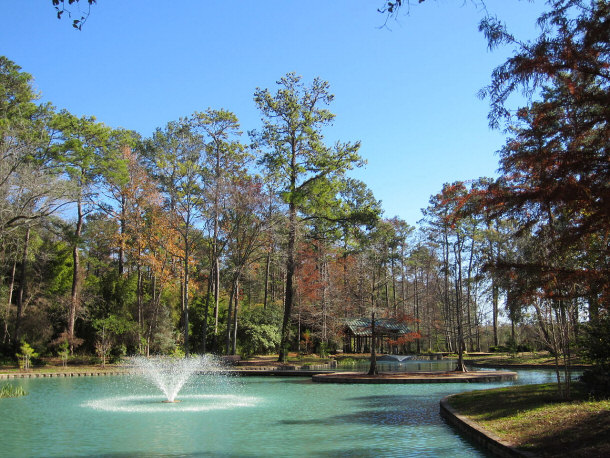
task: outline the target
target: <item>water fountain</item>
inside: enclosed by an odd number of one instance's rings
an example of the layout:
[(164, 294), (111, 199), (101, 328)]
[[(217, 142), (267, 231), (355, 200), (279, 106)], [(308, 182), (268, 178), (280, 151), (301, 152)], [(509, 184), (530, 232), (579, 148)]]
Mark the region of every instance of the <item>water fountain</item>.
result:
[(181, 389), (195, 373), (206, 374), (216, 373), (219, 375), (224, 373), (223, 368), (218, 360), (208, 355), (182, 358), (168, 357), (133, 357), (128, 360), (128, 364), (136, 374), (141, 374), (155, 385), (164, 394), (166, 398), (163, 402), (168, 403), (180, 402), (175, 398)]
[[(240, 383), (235, 377), (229, 376), (224, 363), (219, 359), (210, 355), (181, 358), (160, 356), (152, 357), (133, 357), (128, 359), (125, 364), (130, 376), (130, 384), (133, 388), (133, 392), (126, 396), (113, 396), (94, 399), (84, 402), (83, 407), (91, 408), (99, 411), (152, 413), (163, 412), (197, 412), (255, 406), (259, 400), (251, 396), (245, 396), (240, 393)], [(181, 391), (180, 399), (176, 398)]]

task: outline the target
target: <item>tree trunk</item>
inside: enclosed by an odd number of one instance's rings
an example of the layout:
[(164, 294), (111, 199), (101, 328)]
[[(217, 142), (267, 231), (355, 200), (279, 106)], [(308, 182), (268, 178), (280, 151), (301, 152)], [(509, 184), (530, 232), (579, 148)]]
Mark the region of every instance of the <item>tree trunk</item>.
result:
[(566, 310), (566, 304), (571, 303), (567, 300), (561, 300), (559, 303), (559, 320), (560, 342), (562, 351), (564, 367), (564, 382), (565, 386), (564, 395), (564, 399), (571, 399), (571, 362), (570, 331), (571, 327), (569, 310)]
[(445, 320), (445, 337), (448, 351), (452, 351), (453, 347), (453, 343), (451, 338), (452, 318), (449, 294), (449, 245), (447, 229), (445, 227), (443, 234), (443, 259), (444, 287), (443, 296)]
[(122, 276), (124, 272), (124, 264), (125, 238), (126, 214), (126, 201), (125, 197), (121, 194), (121, 207), (119, 223), (120, 225), (120, 239), (119, 243), (118, 264), (118, 270), (119, 276)]
[(236, 353), (237, 328), (238, 322), (239, 300), (239, 275), (235, 281), (235, 292), (234, 301), (233, 324), (233, 329), (232, 346), (231, 355), (235, 355)]
[[(273, 250), (273, 238), (270, 231), (271, 236), (269, 241), (269, 245), (266, 258), (265, 274), (264, 283), (264, 292), (263, 309), (266, 310), (268, 304), (269, 288), (269, 284), (271, 264), (271, 257)], [(267, 215), (268, 221), (271, 221), (273, 212), (273, 195), (270, 187), (269, 202), (268, 213)]]
[(4, 344), (10, 343), (9, 326), (8, 326), (10, 318), (12, 305), (12, 301), (14, 286), (16, 271), (16, 266), (17, 262), (13, 260), (13, 265), (11, 271), (7, 302), (5, 311), (4, 320), (3, 345)]
[[(498, 332), (499, 299), (499, 289), (496, 278), (496, 273), (492, 270), (491, 278), (492, 298), (492, 314), (493, 336), (493, 345), (497, 347), (499, 345)], [(494, 248), (494, 244), (491, 238), (489, 240), (489, 256), (492, 263), (497, 261), (497, 257)], [(488, 222), (487, 227), (491, 230), (491, 223)]]
[(378, 375), (378, 371), (376, 363), (376, 339), (375, 316), (375, 312), (373, 311), (371, 315), (371, 348), (370, 365), (368, 375)]
[[(184, 273), (184, 285), (183, 289), (184, 301), (184, 308), (183, 312), (184, 320), (184, 346), (185, 356), (189, 356), (189, 266), (190, 248), (188, 238), (188, 234), (185, 243), (185, 250)], [(186, 229), (188, 232), (188, 227)]]
[(74, 235), (74, 242), (72, 255), (73, 259), (73, 273), (71, 293), (70, 304), (68, 314), (68, 335), (70, 352), (72, 355), (74, 350), (75, 328), (75, 322), (80, 300), (80, 285), (81, 281), (80, 268), (80, 261), (79, 246), (84, 216), (82, 210), (82, 204), (80, 200), (77, 203), (77, 220)]
[(213, 350), (216, 351), (218, 345), (217, 341), (218, 337), (219, 297), (220, 281), (220, 266), (218, 256), (216, 252), (214, 260), (214, 277), (213, 275), (214, 282), (214, 325), (213, 346)]
[(210, 270), (210, 275), (208, 279), (207, 286), (207, 292), (205, 301), (204, 312), (203, 324), (202, 329), (202, 352), (204, 355), (207, 351), (207, 340), (208, 320), (210, 304), (210, 299), (212, 290), (213, 272), (214, 271)]
[(27, 226), (23, 244), (24, 242), (20, 272), (20, 283), (17, 295), (17, 311), (14, 338), (14, 345), (18, 346), (20, 342), (21, 332), (21, 324), (24, 306), (24, 297), (27, 284), (27, 274), (26, 269), (30, 235), (30, 227)]
[(498, 334), (498, 317), (499, 289), (497, 285), (494, 277), (492, 277), (492, 290), (493, 322), (493, 342), (496, 347), (499, 345)]
[(215, 352), (217, 349), (218, 330), (219, 316), (219, 300), (220, 278), (219, 247), (218, 238), (219, 240), (219, 208), (220, 186), (220, 181), (222, 176), (221, 163), (221, 152), (220, 147), (216, 144), (215, 153), (215, 182), (213, 208), (214, 213), (213, 234), (212, 248), (213, 252), (214, 284), (214, 326), (213, 345)]
[(455, 281), (456, 299), (456, 305), (455, 309), (457, 328), (457, 342), (456, 342), (458, 354), (458, 361), (456, 371), (467, 372), (467, 369), (464, 363), (463, 354), (465, 347), (464, 329), (463, 320), (463, 303), (462, 296), (463, 282), (462, 273), (461, 250), (461, 239), (458, 237), (456, 244), (454, 246), (454, 252), (456, 259), (456, 268), (457, 276)]
[(161, 300), (161, 293), (157, 292), (156, 279), (156, 275), (152, 274), (152, 286), (153, 308), (153, 314), (151, 318), (148, 326), (147, 335), (147, 356), (150, 356), (150, 342), (152, 338), (154, 329), (155, 329)]
[(142, 271), (140, 263), (138, 258), (137, 271), (137, 298), (138, 320), (138, 346), (142, 345), (141, 344), (142, 336), (144, 327), (143, 316), (143, 280)]
[(392, 303), (394, 317), (397, 317), (398, 313), (397, 307), (396, 286), (395, 264), (394, 253), (392, 253), (393, 255), (391, 261), (391, 265), (392, 287), (392, 299), (393, 305)]
[(235, 280), (231, 284), (231, 290), (228, 304), (227, 317), (227, 323), (225, 335), (225, 354), (228, 355), (230, 354), (231, 343), (230, 338), (231, 340), (231, 328), (232, 320), (233, 306), (235, 298), (236, 287)]
[(383, 270), (386, 270), (384, 282), (385, 282), (384, 289), (385, 294), (385, 298), (386, 310), (389, 310), (390, 308), (389, 293), (389, 282), (387, 278), (387, 270), (385, 269)]
[(405, 260), (404, 245), (401, 251), (401, 301), (402, 305), (403, 313), (406, 313), (406, 301), (407, 293), (406, 289), (407, 283), (407, 273), (405, 264)]
[(268, 302), (269, 282), (270, 273), (271, 259), (271, 249), (270, 247), (266, 257), (266, 262), (264, 282), (264, 290), (263, 309), (266, 310)]
[(286, 273), (286, 287), (284, 305), (284, 313), (282, 326), (281, 339), (278, 361), (285, 362), (287, 357), (290, 333), (290, 320), (294, 298), (294, 288), (293, 284), (295, 271), (295, 256), (296, 230), (296, 207), (294, 203), (290, 201), (289, 208), (289, 232), (287, 252)]
[(328, 342), (327, 327), (328, 299), (329, 278), (328, 277), (328, 262), (326, 258), (325, 250), (323, 248), (321, 252), (320, 269), (320, 278), (322, 285), (322, 295), (321, 299), (322, 311), (322, 334), (321, 336), (322, 340), (325, 344)]
[[(414, 292), (415, 298), (415, 316), (416, 332), (420, 335), (420, 307), (419, 298), (420, 300), (419, 291), (418, 279), (417, 264), (414, 268), (414, 282), (415, 294)], [(416, 350), (419, 355), (421, 352), (421, 343), (419, 337), (416, 341)]]
[(466, 300), (468, 333), (469, 351), (472, 351), (474, 347), (472, 331), (472, 316), (471, 303), (472, 289), (471, 285), (472, 281), (472, 272), (474, 259), (475, 241), (475, 235), (473, 232), (472, 237), (472, 241), (467, 272)]

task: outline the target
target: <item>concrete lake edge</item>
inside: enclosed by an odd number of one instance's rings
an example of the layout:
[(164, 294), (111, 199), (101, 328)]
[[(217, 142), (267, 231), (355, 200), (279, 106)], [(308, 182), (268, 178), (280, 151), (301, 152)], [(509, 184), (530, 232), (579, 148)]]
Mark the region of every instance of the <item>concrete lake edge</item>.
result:
[(450, 405), (449, 401), (451, 397), (458, 394), (454, 394), (443, 398), (440, 402), (440, 415), (448, 424), (458, 430), (460, 434), (467, 437), (496, 456), (507, 458), (519, 457), (532, 458), (538, 456), (533, 453), (517, 449), (511, 443), (502, 440), (494, 434), (484, 429), (477, 423), (460, 414)]

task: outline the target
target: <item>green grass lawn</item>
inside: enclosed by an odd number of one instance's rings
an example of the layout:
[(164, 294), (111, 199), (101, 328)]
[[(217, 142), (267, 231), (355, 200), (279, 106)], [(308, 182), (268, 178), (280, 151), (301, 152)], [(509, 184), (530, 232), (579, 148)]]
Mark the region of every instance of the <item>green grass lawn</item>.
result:
[[(525, 352), (514, 354), (506, 353), (478, 355), (474, 354), (468, 355), (470, 354), (465, 355), (465, 360), (480, 364), (501, 365), (528, 365), (553, 366), (555, 365), (555, 358), (547, 352)], [(573, 357), (570, 362), (574, 365), (586, 365), (586, 363), (579, 358)], [(559, 365), (563, 365), (563, 360), (560, 356)]]
[[(74, 373), (81, 372), (115, 372), (118, 370), (124, 370), (120, 365), (108, 364), (104, 367), (95, 363), (89, 358), (74, 358), (65, 368), (59, 358), (48, 358), (44, 360), (44, 364), (32, 365), (27, 373), (56, 373), (69, 372)], [(0, 365), (0, 374), (15, 374), (25, 372), (15, 362), (9, 361), (3, 361)]]
[(599, 400), (591, 399), (585, 387), (579, 383), (573, 383), (572, 401), (559, 401), (556, 384), (528, 385), (463, 393), (450, 398), (450, 403), (456, 410), (508, 442), (521, 449), (533, 452), (541, 456), (600, 457), (610, 456), (610, 400)]

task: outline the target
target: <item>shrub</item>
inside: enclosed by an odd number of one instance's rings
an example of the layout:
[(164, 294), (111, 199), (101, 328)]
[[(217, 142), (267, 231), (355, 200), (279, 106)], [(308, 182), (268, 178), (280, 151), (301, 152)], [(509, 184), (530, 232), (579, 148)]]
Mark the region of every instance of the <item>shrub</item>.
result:
[(278, 350), (281, 338), (280, 334), (281, 314), (279, 309), (270, 306), (265, 311), (262, 307), (256, 306), (249, 310), (244, 310), (238, 329), (238, 343), (242, 356), (246, 357), (255, 354), (265, 354), (272, 353)]
[(15, 355), (20, 359), (20, 367), (27, 372), (30, 368), (31, 359), (38, 357), (38, 353), (36, 353), (32, 347), (26, 342), (22, 340), (21, 348), (20, 346), (21, 352)]
[(610, 394), (610, 316), (601, 316), (586, 325), (583, 340), (583, 353), (586, 359), (593, 363), (593, 367), (583, 373), (582, 379), (589, 387), (593, 392), (608, 395)]
[(359, 360), (351, 357), (345, 357), (338, 360), (338, 366), (342, 367), (345, 366), (354, 366), (358, 364)]
[(67, 366), (68, 359), (70, 355), (69, 346), (69, 344), (67, 340), (63, 340), (59, 345), (58, 355), (61, 357), (62, 362), (62, 366), (65, 367)]
[(330, 350), (330, 346), (328, 343), (324, 342), (319, 342), (318, 347), (318, 351), (320, 358), (326, 358), (328, 355)]
[(277, 327), (273, 325), (248, 323), (242, 329), (243, 336), (241, 348), (245, 357), (253, 354), (266, 354), (275, 351), (280, 342), (280, 333)]
[(590, 392), (595, 396), (608, 397), (610, 394), (610, 371), (598, 367), (594, 367), (584, 371), (580, 379), (587, 387)]

